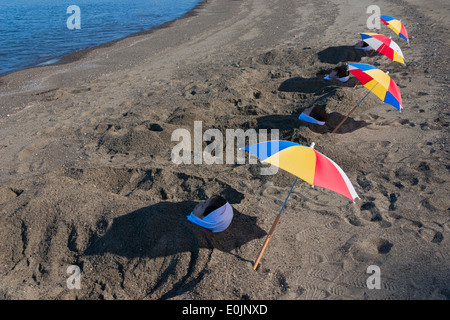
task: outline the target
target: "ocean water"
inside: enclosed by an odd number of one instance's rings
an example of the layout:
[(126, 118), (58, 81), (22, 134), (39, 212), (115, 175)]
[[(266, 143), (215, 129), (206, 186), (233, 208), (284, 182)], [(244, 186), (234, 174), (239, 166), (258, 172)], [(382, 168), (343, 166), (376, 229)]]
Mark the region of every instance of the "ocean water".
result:
[(3, 74), (38, 65), (55, 63), (60, 56), (74, 51), (91, 47), (127, 36), (137, 32), (149, 29), (180, 17), (200, 3), (201, 0), (55, 0), (0, 0), (0, 74)]

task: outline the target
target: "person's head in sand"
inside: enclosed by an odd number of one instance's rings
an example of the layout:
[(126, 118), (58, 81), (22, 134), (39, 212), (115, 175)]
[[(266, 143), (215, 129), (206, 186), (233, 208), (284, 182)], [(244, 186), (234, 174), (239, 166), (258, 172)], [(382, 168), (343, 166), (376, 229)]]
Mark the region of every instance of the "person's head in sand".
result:
[(213, 211), (221, 207), (226, 204), (227, 201), (222, 197), (220, 196), (215, 195), (205, 200), (203, 200), (198, 203), (194, 208), (192, 212), (193, 214), (201, 219), (205, 218), (205, 217)]
[(349, 71), (348, 73), (347, 67), (341, 66), (339, 66), (332, 70), (329, 76), (332, 79), (342, 79), (349, 76)]
[(186, 218), (191, 222), (209, 230), (213, 232), (219, 232), (223, 231), (228, 228), (232, 220), (233, 216), (233, 209), (226, 199), (217, 195), (215, 195), (204, 201), (201, 201), (194, 207), (192, 213)]
[(369, 44), (362, 40), (358, 42), (357, 42), (354, 47), (357, 49), (363, 50), (366, 51), (368, 56), (372, 56), (375, 52), (375, 51)]
[(317, 124), (321, 126), (325, 125), (326, 121), (328, 120), (328, 116), (324, 109), (324, 107), (320, 105), (316, 104), (314, 104), (314, 105), (310, 107), (305, 109), (300, 115), (298, 119), (309, 123)]
[(371, 48), (369, 44), (364, 41), (360, 40), (362, 41), (357, 42), (355, 45), (356, 48), (364, 48), (364, 50), (370, 50)]
[(319, 121), (325, 122), (328, 120), (328, 116), (324, 109), (325, 108), (321, 105), (315, 104), (313, 106), (307, 109), (309, 111), (308, 115)]

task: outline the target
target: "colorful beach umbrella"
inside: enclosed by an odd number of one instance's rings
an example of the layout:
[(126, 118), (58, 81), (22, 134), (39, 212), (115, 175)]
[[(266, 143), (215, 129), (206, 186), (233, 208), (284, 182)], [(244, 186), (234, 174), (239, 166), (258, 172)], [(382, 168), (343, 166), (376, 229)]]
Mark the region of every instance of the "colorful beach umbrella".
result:
[(375, 94), (380, 100), (393, 106), (400, 111), (403, 107), (400, 91), (395, 82), (389, 77), (388, 73), (374, 67), (374, 66), (366, 64), (348, 64), (348, 71), (354, 75), (364, 87), (370, 90), (358, 103), (342, 121), (331, 133), (335, 133), (338, 129), (356, 109), (359, 105), (367, 96), (371, 92)]
[(314, 149), (314, 142), (310, 147), (292, 142), (280, 140), (275, 140), (249, 145), (243, 149), (257, 156), (262, 162), (272, 164), (296, 176), (295, 179), (280, 211), (277, 216), (260, 253), (254, 265), (255, 271), (257, 266), (279, 220), (283, 209), (290, 194), (298, 178), (302, 179), (311, 185), (320, 187), (331, 190), (346, 197), (352, 201), (359, 197), (349, 179), (343, 170), (332, 160)]
[(361, 33), (362, 40), (368, 44), (376, 51), (384, 55), (390, 59), (394, 61), (399, 62), (405, 64), (404, 60), (404, 56), (400, 48), (397, 43), (396, 43), (391, 39), (382, 34), (370, 33)]
[(407, 41), (407, 42), (409, 46), (409, 40), (407, 31), (403, 24), (402, 25), (401, 20), (399, 20), (390, 16), (384, 15), (382, 15), (378, 18), (393, 31), (402, 38)]
[(348, 71), (354, 75), (359, 81), (362, 85), (368, 89), (384, 102), (390, 104), (399, 110), (403, 109), (401, 96), (400, 91), (398, 87), (394, 81), (389, 77), (388, 73), (383, 72), (382, 70), (378, 69), (371, 65), (365, 64), (348, 64)]

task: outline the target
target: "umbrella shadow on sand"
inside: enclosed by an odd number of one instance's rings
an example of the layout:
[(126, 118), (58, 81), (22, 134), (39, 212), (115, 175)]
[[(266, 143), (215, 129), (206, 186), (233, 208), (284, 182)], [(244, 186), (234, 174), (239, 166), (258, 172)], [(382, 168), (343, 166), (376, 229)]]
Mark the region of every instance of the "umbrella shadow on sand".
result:
[(162, 202), (136, 210), (128, 214), (115, 218), (104, 235), (93, 239), (84, 254), (89, 255), (101, 255), (107, 253), (111, 253), (129, 258), (144, 257), (154, 258), (170, 256), (185, 252), (189, 252), (195, 255), (201, 248), (214, 249), (233, 254), (242, 260), (248, 261), (232, 252), (248, 242), (265, 236), (266, 232), (257, 226), (256, 222), (257, 218), (245, 215), (234, 209), (234, 217), (229, 227), (224, 232), (214, 233), (200, 227), (188, 221), (186, 217), (198, 202), (191, 201), (183, 201), (181, 202)]
[(333, 64), (336, 64), (340, 62), (348, 62), (346, 61), (359, 62), (364, 57), (369, 56), (367, 52), (361, 49), (357, 49), (353, 46), (339, 46), (335, 47), (330, 47), (319, 52), (318, 53), (318, 58), (321, 62)]
[[(328, 115), (328, 119), (325, 124), (321, 126), (321, 125), (303, 122), (307, 126), (308, 126), (310, 130), (314, 132), (323, 134), (324, 133), (329, 133), (337, 127), (346, 116), (337, 112), (333, 112)], [(344, 124), (337, 130), (335, 134), (341, 134), (348, 133), (352, 132), (369, 125), (369, 123), (363, 120), (359, 121), (353, 119), (353, 118), (349, 117)]]
[(354, 87), (358, 82), (357, 78), (352, 77), (346, 82), (342, 82), (338, 80), (327, 80), (323, 79), (323, 75), (313, 78), (294, 77), (286, 80), (280, 84), (278, 90), (284, 92), (296, 92), (308, 94), (320, 95), (326, 93), (331, 93), (336, 91), (338, 87)]

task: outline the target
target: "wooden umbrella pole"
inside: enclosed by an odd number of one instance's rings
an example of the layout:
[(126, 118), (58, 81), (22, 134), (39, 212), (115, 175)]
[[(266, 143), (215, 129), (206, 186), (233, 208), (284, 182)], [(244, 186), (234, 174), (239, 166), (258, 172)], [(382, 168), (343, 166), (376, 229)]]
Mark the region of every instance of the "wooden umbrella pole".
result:
[(255, 263), (253, 267), (254, 270), (256, 270), (262, 256), (268, 244), (276, 226), (281, 216), (282, 211), (289, 197), (296, 182), (298, 178), (299, 177), (296, 177), (286, 198), (271, 228), (263, 246)]
[(377, 83), (370, 91), (366, 93), (366, 94), (357, 104), (350, 112), (339, 124), (332, 132), (333, 133), (335, 133), (340, 127), (349, 117), (356, 109), (360, 104), (367, 96), (370, 92), (372, 92), (374, 88), (379, 84)]

